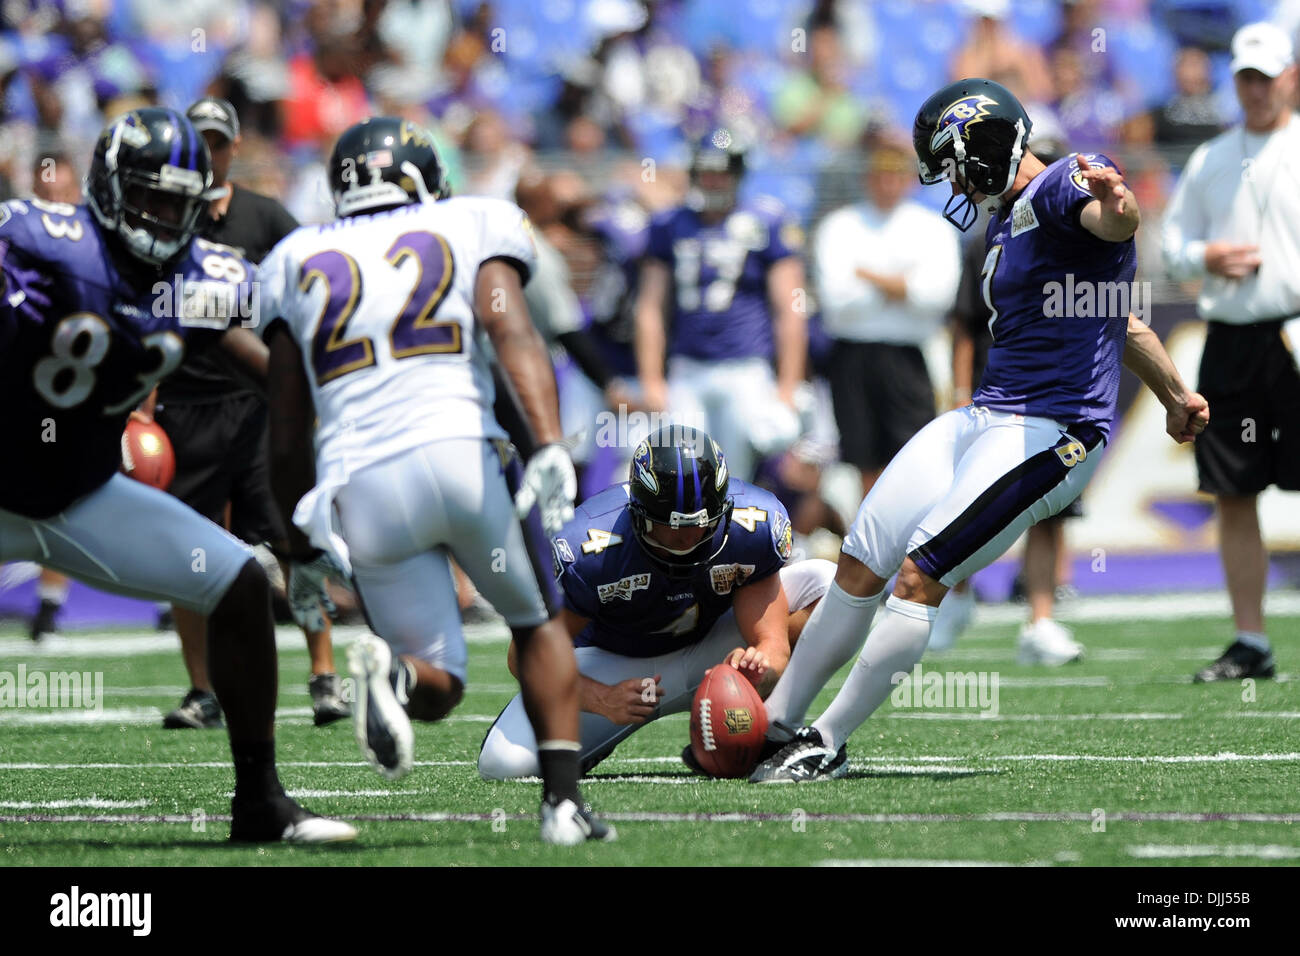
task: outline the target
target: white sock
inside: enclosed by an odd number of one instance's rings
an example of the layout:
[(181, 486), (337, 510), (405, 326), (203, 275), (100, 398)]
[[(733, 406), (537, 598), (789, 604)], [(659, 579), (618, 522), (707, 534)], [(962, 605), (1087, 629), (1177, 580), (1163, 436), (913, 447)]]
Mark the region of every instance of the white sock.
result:
[(766, 702), (766, 708), (769, 719), (769, 737), (778, 741), (788, 740), (804, 721), (807, 709), (826, 683), (862, 646), (884, 592), (866, 597), (852, 596), (832, 582), (825, 595), (809, 617), (784, 673)]
[(885, 611), (876, 627), (872, 631), (844, 685), (828, 708), (813, 725), (829, 748), (837, 749), (894, 690), (893, 674), (911, 672), (926, 648), (938, 608), (904, 600), (892, 595), (885, 601)]
[(1271, 646), (1268, 638), (1265, 633), (1257, 632), (1252, 632), (1238, 631), (1236, 635), (1236, 641), (1242, 643), (1251, 648), (1263, 654), (1268, 654), (1271, 650)]
[(64, 580), (53, 584), (42, 581), (38, 583), (37, 594), (40, 601), (49, 601), (61, 607), (67, 600), (69, 589), (69, 583)]

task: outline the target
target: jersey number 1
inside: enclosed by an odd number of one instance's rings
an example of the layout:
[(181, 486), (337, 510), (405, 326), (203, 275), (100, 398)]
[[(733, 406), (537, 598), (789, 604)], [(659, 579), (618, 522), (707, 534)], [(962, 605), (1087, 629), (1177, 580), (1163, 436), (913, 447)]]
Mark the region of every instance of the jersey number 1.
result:
[[(409, 258), (416, 264), (415, 284), (389, 330), (390, 353), (395, 360), (418, 355), (458, 353), (462, 351), (460, 323), (431, 319), (446, 296), (454, 279), (454, 262), (445, 238), (431, 233), (418, 231), (401, 234), (385, 253), (385, 261), (396, 270)], [(305, 293), (317, 282), (325, 283), (326, 299), (312, 339), (312, 362), (318, 386), (351, 372), (376, 364), (373, 340), (366, 336), (348, 336), (348, 325), (360, 303), (362, 292), (361, 273), (355, 258), (339, 250), (325, 250), (310, 257), (301, 264), (299, 290)]]

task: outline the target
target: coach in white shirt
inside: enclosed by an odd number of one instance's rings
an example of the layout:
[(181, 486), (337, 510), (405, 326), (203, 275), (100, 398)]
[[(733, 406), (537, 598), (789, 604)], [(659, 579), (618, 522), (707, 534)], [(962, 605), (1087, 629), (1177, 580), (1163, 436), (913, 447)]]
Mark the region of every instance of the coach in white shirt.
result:
[(891, 140), (876, 148), (868, 158), (864, 180), (867, 200), (829, 213), (817, 231), (814, 249), (818, 296), (826, 331), (835, 341), (829, 364), (834, 411), (841, 436), (841, 458), (862, 470), (864, 495), (896, 452), (935, 415), (934, 394), (920, 346), (941, 327), (954, 301), (961, 269), (958, 235), (938, 214), (906, 198), (918, 180), (910, 143)]
[(1167, 268), (1176, 279), (1204, 278), (1197, 309), (1210, 325), (1199, 371), (1199, 390), (1210, 402), (1211, 423), (1195, 444), (1200, 490), (1216, 495), (1221, 553), (1237, 631), (1235, 641), (1219, 659), (1196, 675), (1197, 682), (1274, 676), (1273, 656), (1264, 629), (1262, 602), (1268, 564), (1260, 533), (1256, 504), (1258, 494), (1273, 483), (1283, 490), (1300, 490), (1300, 372), (1281, 335), (1284, 322), (1300, 314), (1300, 121), (1291, 110), (1297, 75), (1290, 38), (1270, 23), (1244, 26), (1233, 38), (1231, 66), (1245, 121), (1199, 147), (1190, 158), (1166, 212), (1161, 241)]

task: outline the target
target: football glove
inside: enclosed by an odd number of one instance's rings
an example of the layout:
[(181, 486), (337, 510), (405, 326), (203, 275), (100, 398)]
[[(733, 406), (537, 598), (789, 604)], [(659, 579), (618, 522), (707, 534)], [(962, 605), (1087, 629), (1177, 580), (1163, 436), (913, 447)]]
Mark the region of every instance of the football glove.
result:
[(520, 487), (515, 497), (516, 513), (520, 519), (524, 519), (535, 505), (539, 508), (543, 529), (548, 536), (554, 536), (574, 514), (574, 501), (577, 489), (576, 476), (567, 446), (560, 443), (552, 443), (543, 446), (530, 458), (525, 467)]
[(292, 616), (298, 625), (311, 632), (319, 632), (325, 628), (325, 614), (334, 615), (337, 609), (328, 595), (326, 581), (330, 578), (342, 579), (342, 571), (328, 554), (323, 553), (308, 562), (291, 561), (287, 595)]

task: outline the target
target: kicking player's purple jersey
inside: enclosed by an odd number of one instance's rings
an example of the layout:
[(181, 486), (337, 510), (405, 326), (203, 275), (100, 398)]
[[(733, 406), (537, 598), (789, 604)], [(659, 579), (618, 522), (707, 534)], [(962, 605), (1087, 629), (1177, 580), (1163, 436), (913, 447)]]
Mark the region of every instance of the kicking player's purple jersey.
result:
[[(1134, 240), (1116, 243), (1099, 240), (1079, 224), (1081, 209), (1092, 199), (1073, 156), (1054, 162), (1030, 183), (1005, 217), (992, 219), (986, 232), (987, 251), (982, 278), (986, 300), (992, 309), (990, 329), (994, 337), (981, 383), (972, 402), (995, 410), (1049, 418), (1067, 424), (1088, 421), (1107, 434), (1115, 412), (1136, 254)], [(1091, 166), (1116, 166), (1105, 155), (1085, 154)]]
[(628, 657), (653, 657), (701, 641), (721, 616), (731, 608), (736, 587), (770, 576), (781, 568), (791, 553), (791, 528), (787, 512), (774, 495), (732, 477), (728, 489), (734, 505), (727, 543), (711, 564), (687, 578), (671, 578), (647, 557), (633, 531), (627, 483), (616, 484), (585, 501), (552, 543), (556, 572), (568, 609), (591, 621), (575, 640), (576, 646), (597, 646)]
[(664, 262), (670, 268), (675, 309), (667, 355), (709, 360), (761, 357), (771, 359), (774, 353), (773, 323), (768, 301), (768, 271), (775, 261), (797, 254), (802, 246), (802, 229), (786, 217), (782, 206), (774, 200), (763, 198), (742, 205), (717, 224), (705, 225), (696, 211), (683, 205), (652, 218), (647, 255)]
[(0, 407), (5, 410), (0, 435), (12, 466), (0, 470), (0, 509), (39, 519), (55, 515), (108, 480), (121, 466), (121, 437), (130, 412), (147, 397), (159, 380), (180, 365), (187, 347), (205, 347), (227, 327), (229, 314), (250, 310), (254, 267), (223, 246), (196, 239), (184, 253), (158, 270), (120, 271), (105, 247), (103, 237), (86, 206), (15, 199), (0, 206)]

